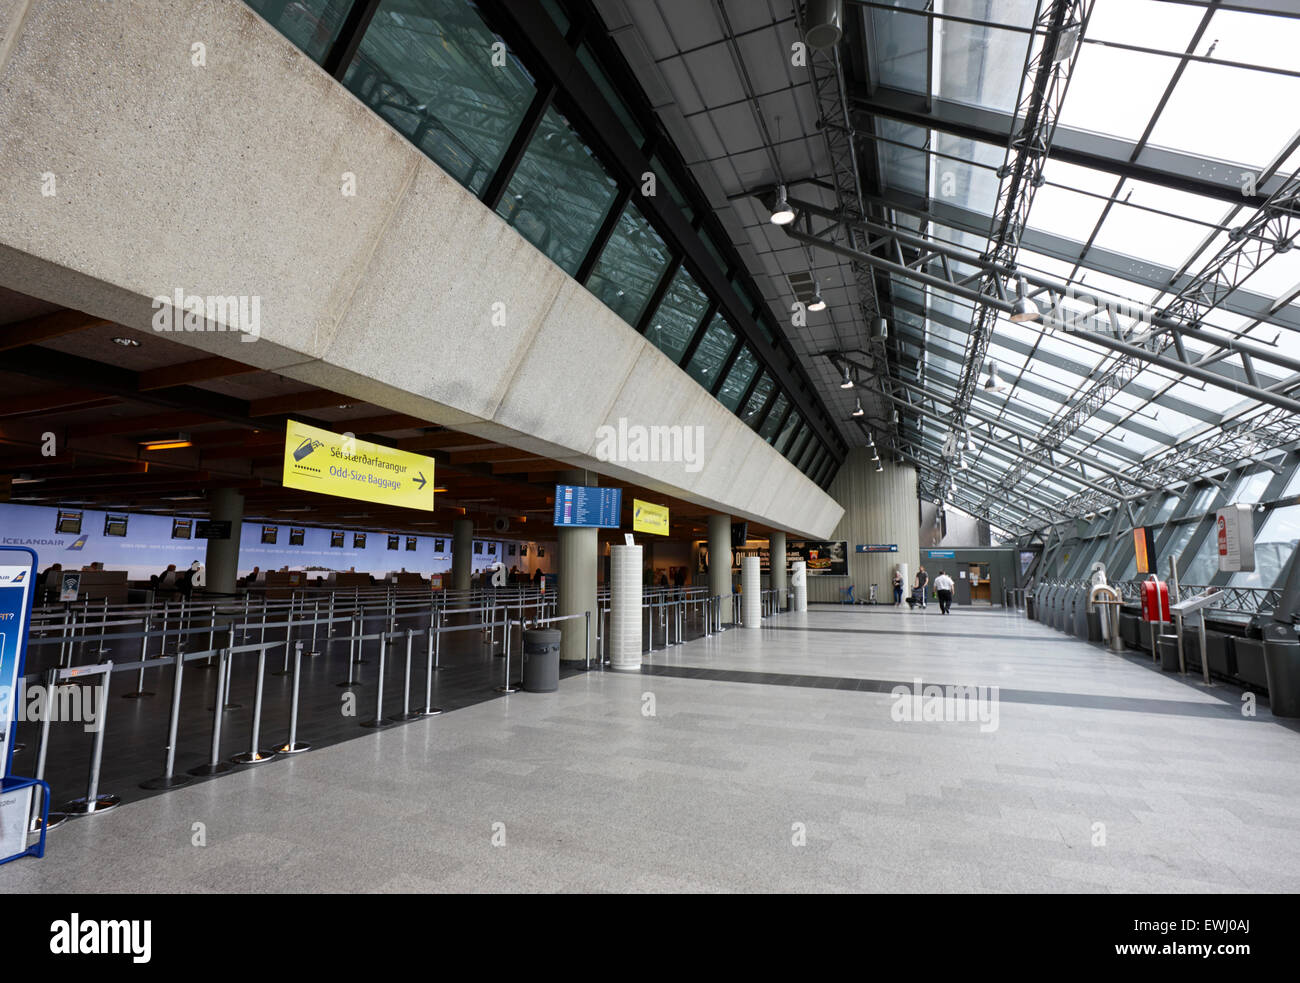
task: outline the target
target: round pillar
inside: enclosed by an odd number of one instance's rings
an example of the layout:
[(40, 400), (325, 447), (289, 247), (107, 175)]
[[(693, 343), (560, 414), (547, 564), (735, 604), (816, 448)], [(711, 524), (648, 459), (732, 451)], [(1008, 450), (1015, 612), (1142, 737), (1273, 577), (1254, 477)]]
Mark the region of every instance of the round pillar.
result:
[(744, 627), (756, 629), (761, 627), (761, 559), (756, 556), (747, 556), (742, 559), (741, 581), (743, 605), (742, 623)]
[(643, 550), (642, 546), (614, 545), (611, 549), (611, 562), (610, 567), (611, 583), (607, 649), (611, 668), (617, 670), (640, 671), (642, 651), (642, 576)]

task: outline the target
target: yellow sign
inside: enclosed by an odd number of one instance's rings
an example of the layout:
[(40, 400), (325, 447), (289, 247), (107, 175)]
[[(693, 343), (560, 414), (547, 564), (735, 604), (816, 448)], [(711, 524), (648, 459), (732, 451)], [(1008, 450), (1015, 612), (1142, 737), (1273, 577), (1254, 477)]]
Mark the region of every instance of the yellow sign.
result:
[(363, 441), (290, 420), (287, 424), (282, 482), (285, 487), (389, 505), (430, 511), (434, 509), (434, 458)]
[(640, 500), (634, 499), (633, 527), (635, 532), (641, 532), (658, 535), (669, 535), (669, 509), (665, 506), (657, 505)]

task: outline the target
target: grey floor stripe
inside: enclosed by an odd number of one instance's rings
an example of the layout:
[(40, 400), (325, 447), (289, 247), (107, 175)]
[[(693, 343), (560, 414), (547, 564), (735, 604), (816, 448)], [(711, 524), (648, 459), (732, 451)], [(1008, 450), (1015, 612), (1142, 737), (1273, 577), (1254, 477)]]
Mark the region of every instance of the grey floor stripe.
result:
[(884, 634), (949, 638), (968, 640), (972, 638), (985, 639), (1002, 639), (1022, 641), (1047, 640), (1059, 637), (1055, 634), (1028, 635), (994, 634), (979, 632), (972, 634), (960, 634), (952, 632), (937, 632), (918, 630), (886, 629), (876, 628), (842, 628), (812, 627), (792, 625), (763, 625), (764, 630), (781, 630), (811, 632)]
[[(999, 693), (999, 700), (1014, 703), (1202, 717), (1246, 719), (1234, 705), (1059, 692), (1003, 689)], [(896, 686), (913, 687), (913, 680), (880, 680), (861, 678), (802, 675), (696, 667), (642, 664), (642, 674), (719, 681), (884, 693), (891, 693)], [(933, 680), (923, 681), (922, 686), (935, 684)]]

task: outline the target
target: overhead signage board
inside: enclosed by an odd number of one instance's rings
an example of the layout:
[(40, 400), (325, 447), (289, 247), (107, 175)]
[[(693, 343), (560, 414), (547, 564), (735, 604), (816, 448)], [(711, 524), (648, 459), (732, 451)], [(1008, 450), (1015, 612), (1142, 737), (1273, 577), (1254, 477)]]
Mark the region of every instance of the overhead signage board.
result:
[(427, 511), (434, 510), (434, 458), (364, 441), (290, 420), (287, 424), (282, 483), (286, 487), (351, 499)]
[(232, 522), (228, 520), (197, 520), (194, 529), (194, 539), (220, 540), (230, 540), (232, 531)]
[(655, 504), (634, 498), (633, 503), (633, 531), (656, 535), (669, 535), (669, 511), (668, 507)]
[(565, 485), (557, 485), (555, 492), (554, 526), (575, 526), (605, 528), (618, 528), (620, 524), (621, 504), (621, 489)]
[(893, 553), (899, 552), (897, 544), (856, 544), (856, 553), (880, 553), (884, 552)]
[(36, 576), (36, 554), (29, 549), (20, 547), (0, 548), (0, 776), (10, 776), (17, 712), (18, 685), (25, 659), (33, 586)]
[(1217, 552), (1220, 572), (1250, 572), (1255, 570), (1253, 510), (1251, 505), (1237, 503), (1216, 511)]
[(926, 551), (928, 559), (956, 559), (956, 550), (940, 550), (932, 549)]

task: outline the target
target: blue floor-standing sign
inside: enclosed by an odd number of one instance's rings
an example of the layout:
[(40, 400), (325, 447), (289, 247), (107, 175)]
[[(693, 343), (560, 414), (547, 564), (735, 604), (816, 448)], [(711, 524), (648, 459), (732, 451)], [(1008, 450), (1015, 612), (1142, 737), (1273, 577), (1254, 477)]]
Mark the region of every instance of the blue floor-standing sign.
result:
[[(19, 683), (23, 674), (37, 568), (37, 556), (32, 550), (21, 547), (2, 547), (0, 551), (0, 770), (0, 864), (28, 855), (43, 857), (49, 798), (49, 786), (38, 780), (11, 775), (20, 693)], [(42, 817), (38, 842), (29, 845), (32, 796), (40, 789)]]

